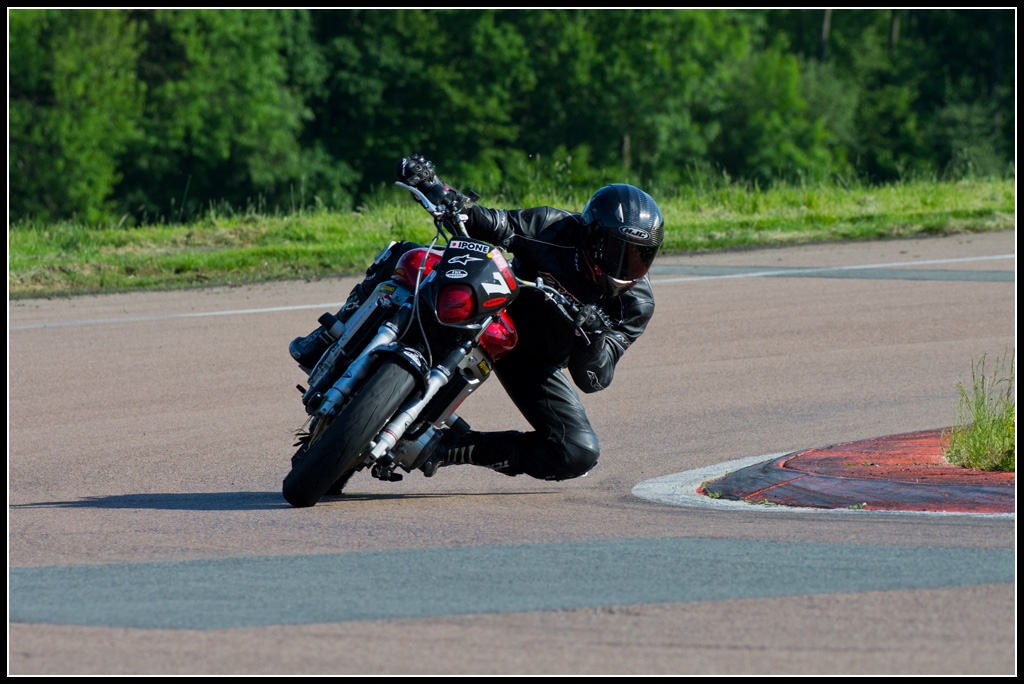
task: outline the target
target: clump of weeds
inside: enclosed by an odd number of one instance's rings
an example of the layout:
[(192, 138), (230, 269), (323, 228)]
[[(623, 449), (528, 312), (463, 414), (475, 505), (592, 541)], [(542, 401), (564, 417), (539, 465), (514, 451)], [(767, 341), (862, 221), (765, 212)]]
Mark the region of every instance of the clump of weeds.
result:
[(952, 428), (943, 434), (945, 459), (950, 463), (975, 470), (1015, 472), (1015, 398), (1014, 389), (1015, 353), (1009, 352), (997, 360), (990, 376), (986, 374), (986, 355), (982, 356), (976, 363), (972, 361), (971, 385), (967, 387), (958, 382), (959, 397), (954, 409), (954, 423)]

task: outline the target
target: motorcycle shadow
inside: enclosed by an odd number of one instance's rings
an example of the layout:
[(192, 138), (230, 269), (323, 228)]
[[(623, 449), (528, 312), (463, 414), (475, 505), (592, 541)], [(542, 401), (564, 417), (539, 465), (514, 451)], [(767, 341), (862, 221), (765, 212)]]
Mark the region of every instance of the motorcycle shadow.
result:
[(279, 492), (253, 492), (154, 493), (99, 496), (90, 496), (71, 501), (58, 501), (12, 504), (10, 508), (72, 508), (97, 509), (202, 510), (269, 510), (287, 506)]
[[(159, 493), (133, 494), (85, 497), (71, 501), (45, 501), (10, 505), (10, 509), (63, 508), (78, 509), (118, 509), (218, 511), (275, 510), (292, 508), (278, 491), (252, 491), (245, 492)], [(437, 493), (421, 492), (399, 493), (343, 493), (339, 495), (322, 497), (317, 506), (351, 502), (409, 501), (460, 497), (537, 495), (556, 492), (552, 491), (508, 492), (441, 492)]]
[(437, 499), (480, 497), (502, 497), (531, 495), (558, 494), (565, 491), (551, 490), (542, 490), (507, 492), (492, 491), (484, 492), (465, 492), (461, 491), (433, 493), (425, 492), (397, 493), (344, 493), (334, 496), (326, 495), (318, 502), (317, 506), (334, 502), (363, 502), (396, 500), (407, 501)]

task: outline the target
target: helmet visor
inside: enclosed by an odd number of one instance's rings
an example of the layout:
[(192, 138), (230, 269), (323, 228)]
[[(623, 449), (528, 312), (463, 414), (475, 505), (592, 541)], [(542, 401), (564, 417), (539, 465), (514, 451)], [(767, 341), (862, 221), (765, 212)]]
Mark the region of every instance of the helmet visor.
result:
[(626, 236), (633, 232), (645, 235), (648, 232), (634, 228), (624, 227), (612, 230), (601, 230), (595, 231), (599, 237), (595, 244), (595, 262), (605, 275), (620, 281), (635, 281), (646, 275), (661, 245), (639, 244)]

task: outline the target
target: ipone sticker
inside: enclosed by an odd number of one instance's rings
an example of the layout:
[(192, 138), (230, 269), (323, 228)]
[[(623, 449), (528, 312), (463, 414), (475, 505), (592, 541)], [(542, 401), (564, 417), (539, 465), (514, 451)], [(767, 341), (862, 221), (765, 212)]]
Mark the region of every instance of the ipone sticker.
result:
[(475, 242), (460, 240), (455, 240), (450, 243), (449, 247), (456, 249), (464, 249), (487, 254), (492, 248), (488, 245)]

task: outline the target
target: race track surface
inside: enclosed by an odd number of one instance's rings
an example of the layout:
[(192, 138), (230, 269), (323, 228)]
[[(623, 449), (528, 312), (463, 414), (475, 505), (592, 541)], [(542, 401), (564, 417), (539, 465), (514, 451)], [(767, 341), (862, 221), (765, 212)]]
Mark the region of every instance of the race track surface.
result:
[[(357, 475), (344, 495), (300, 511), (282, 501), (280, 487), (303, 415), (294, 386), (305, 378), (287, 356), (287, 343), (344, 300), (355, 278), (173, 292), (19, 301), (9, 303), (9, 674), (1013, 674), (1016, 670), (1015, 516), (796, 510), (735, 502), (731, 506), (673, 505), (634, 495), (637, 484), (726, 464), (950, 425), (958, 381), (969, 380), (972, 360), (1015, 349), (1015, 232), (660, 257), (653, 274), (657, 311), (648, 331), (624, 356), (610, 389), (583, 399), (603, 444), (600, 464), (584, 478), (555, 484), (463, 466), (388, 484)], [(496, 381), (467, 400), (461, 413), (476, 429), (525, 428)]]

